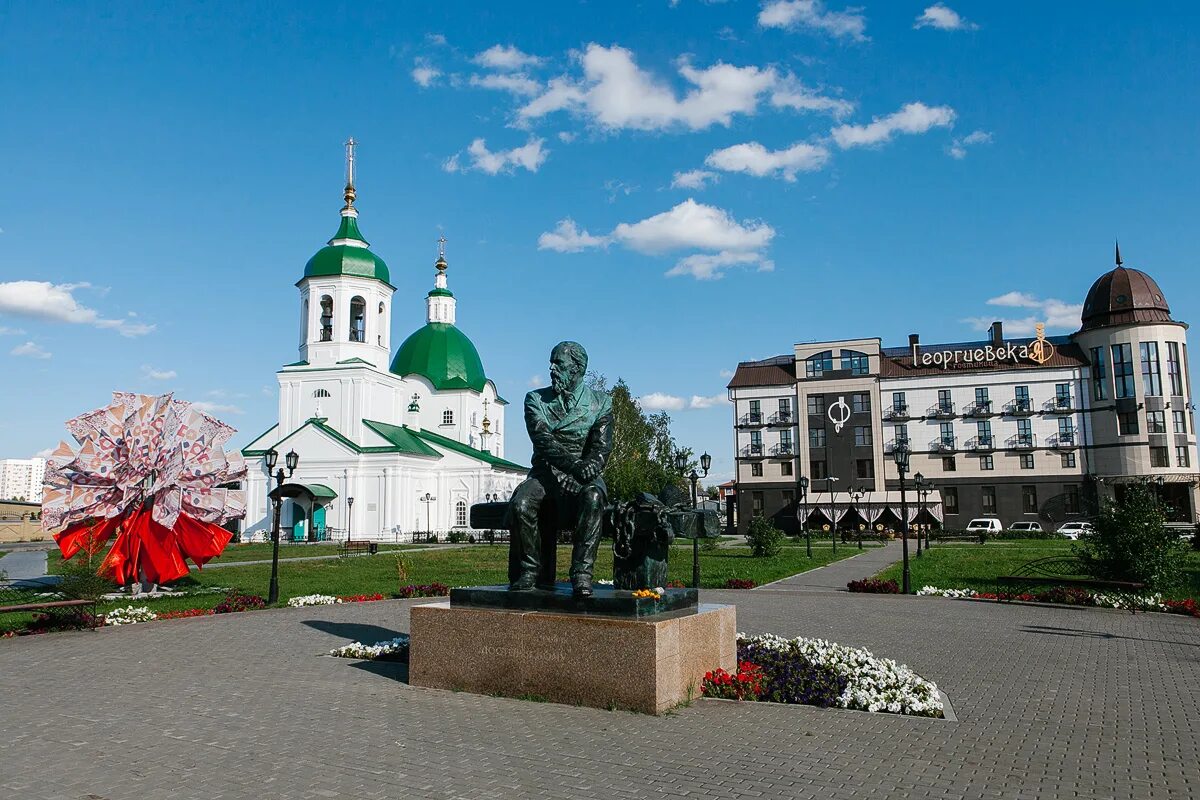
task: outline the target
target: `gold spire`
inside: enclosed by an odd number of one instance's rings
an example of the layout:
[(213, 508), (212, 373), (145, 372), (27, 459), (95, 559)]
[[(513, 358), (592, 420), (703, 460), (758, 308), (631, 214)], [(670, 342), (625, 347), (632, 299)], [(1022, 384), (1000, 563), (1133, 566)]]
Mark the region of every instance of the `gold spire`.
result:
[(435, 264), (436, 269), (443, 274), (448, 267), (448, 265), (445, 259), (445, 243), (447, 241), (443, 234), (438, 241), (438, 258)]
[(352, 136), (345, 144), (346, 150), (346, 184), (344, 193), (345, 205), (342, 211), (354, 210), (354, 203), (356, 196), (355, 184), (354, 155), (355, 141)]

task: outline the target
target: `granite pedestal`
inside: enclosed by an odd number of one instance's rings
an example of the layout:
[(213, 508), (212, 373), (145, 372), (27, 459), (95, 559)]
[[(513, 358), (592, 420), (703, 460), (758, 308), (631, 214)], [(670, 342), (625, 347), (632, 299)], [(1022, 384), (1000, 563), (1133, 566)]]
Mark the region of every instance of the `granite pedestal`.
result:
[(602, 708), (618, 708), (657, 714), (700, 695), (703, 674), (719, 667), (733, 672), (736, 666), (736, 626), (734, 605), (699, 605), (646, 616), (615, 616), (558, 609), (538, 610), (459, 605), (453, 600), (412, 607), (410, 622), (410, 685), (537, 699)]

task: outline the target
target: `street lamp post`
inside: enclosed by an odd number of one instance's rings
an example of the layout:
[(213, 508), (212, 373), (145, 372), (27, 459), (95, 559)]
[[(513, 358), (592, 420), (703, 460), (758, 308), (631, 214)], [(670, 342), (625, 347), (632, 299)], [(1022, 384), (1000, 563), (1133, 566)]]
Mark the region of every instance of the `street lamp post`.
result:
[(797, 483), (801, 508), (801, 517), (800, 521), (804, 531), (806, 542), (806, 554), (809, 559), (812, 558), (811, 535), (808, 524), (807, 493), (810, 481), (808, 477), (802, 475), (798, 478)]
[[(697, 506), (697, 486), (699, 478), (708, 476), (711, 465), (711, 456), (706, 452), (700, 457), (700, 466), (703, 473), (698, 473), (694, 467), (685, 477), (689, 478), (691, 483), (692, 506), (694, 510)], [(693, 538), (693, 564), (692, 587), (698, 589), (700, 584), (699, 545), (699, 534)], [(675, 464), (678, 471), (682, 474), (687, 470), (688, 460), (686, 453), (681, 451), (676, 454)]]
[[(921, 509), (922, 513), (927, 513), (928, 509), (927, 500), (933, 489), (934, 485), (932, 481), (925, 479), (919, 473), (915, 476), (917, 484), (917, 489), (921, 499)], [(925, 541), (924, 545), (926, 552), (931, 548), (931, 542), (930, 533), (931, 525), (925, 522), (924, 533), (925, 531)], [(920, 533), (918, 539), (918, 545), (920, 545)]]
[(426, 541), (428, 541), (432, 538), (431, 523), (431, 504), (436, 501), (436, 497), (432, 496), (428, 491), (418, 500), (426, 504), (427, 516), (427, 532)]
[[(283, 484), (285, 479), (291, 477), (298, 465), (299, 455), (291, 449), (285, 457), (286, 474), (284, 467), (280, 467), (274, 474), (276, 485), (275, 491), (271, 493), (273, 503), (272, 540), (272, 561), (267, 604), (274, 604), (279, 600), (278, 568), (280, 536), (280, 523), (282, 496), (279, 491)], [(272, 447), (264, 456), (269, 477), (278, 462), (278, 452)]]
[(348, 512), (347, 517), (347, 542), (352, 541), (352, 511), (355, 500), (351, 495), (347, 499)]
[[(859, 502), (864, 495), (864, 491), (862, 487), (853, 487), (848, 493), (853, 504), (853, 508), (856, 515), (861, 516), (859, 512)], [(862, 550), (862, 535), (860, 526), (857, 539), (858, 549)]]
[(902, 574), (902, 593), (910, 594), (910, 572), (908, 542), (909, 525), (908, 521), (905, 478), (909, 465), (909, 449), (906, 441), (898, 441), (893, 449), (893, 456), (899, 476), (901, 499), (903, 569)]
[[(915, 488), (919, 497), (921, 498), (920, 513), (925, 511), (923, 499), (925, 492), (925, 479), (921, 471), (914, 474)], [(917, 544), (916, 557), (920, 558), (922, 555), (922, 538), (920, 525), (919, 523), (917, 530), (918, 535), (917, 540)]]
[(836, 488), (834, 484), (840, 479), (831, 475), (827, 479), (830, 497), (829, 504), (829, 515), (831, 528), (833, 553), (836, 557), (837, 549), (837, 525), (835, 507)]

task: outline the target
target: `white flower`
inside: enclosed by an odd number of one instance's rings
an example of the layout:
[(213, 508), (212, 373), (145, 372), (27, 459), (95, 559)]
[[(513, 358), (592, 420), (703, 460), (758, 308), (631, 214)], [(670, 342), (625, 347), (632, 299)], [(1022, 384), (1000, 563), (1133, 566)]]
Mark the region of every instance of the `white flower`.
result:
[(343, 602), (340, 598), (330, 595), (312, 594), (309, 595), (290, 598), (286, 604), (290, 607), (299, 607), (340, 604)]
[(106, 625), (117, 626), (151, 621), (157, 619), (157, 615), (145, 606), (137, 607), (131, 605), (113, 610), (104, 615)]
[(329, 651), (331, 656), (372, 660), (403, 651), (409, 648), (409, 636), (404, 633), (394, 639), (367, 645), (360, 642), (355, 642)]

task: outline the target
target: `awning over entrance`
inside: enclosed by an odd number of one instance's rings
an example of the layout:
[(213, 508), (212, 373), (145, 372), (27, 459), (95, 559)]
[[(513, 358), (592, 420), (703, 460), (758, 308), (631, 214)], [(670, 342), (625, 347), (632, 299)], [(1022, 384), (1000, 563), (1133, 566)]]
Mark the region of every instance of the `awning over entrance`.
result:
[[(897, 518), (901, 518), (902, 511), (901, 494), (900, 490), (890, 490), (864, 493), (857, 503), (844, 492), (835, 494), (831, 505), (829, 492), (815, 492), (810, 490), (807, 499), (807, 510), (810, 516), (818, 513), (827, 520), (832, 512), (836, 522), (841, 520), (848, 512), (855, 511), (868, 522), (873, 523), (882, 516), (885, 511), (890, 511)], [(908, 521), (912, 522), (923, 509), (927, 511), (940, 522), (943, 516), (942, 499), (939, 491), (935, 489), (929, 492), (924, 503), (914, 489), (905, 491)]]
[(298, 498), (305, 499), (317, 505), (326, 505), (332, 500), (337, 498), (337, 493), (328, 486), (321, 484), (285, 483), (268, 493), (271, 499), (286, 498)]

